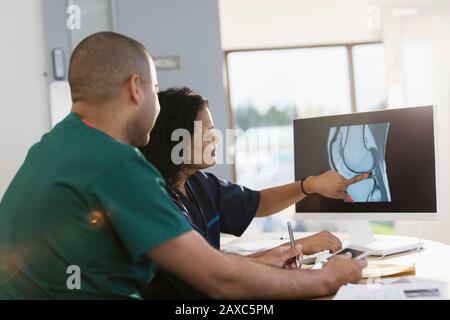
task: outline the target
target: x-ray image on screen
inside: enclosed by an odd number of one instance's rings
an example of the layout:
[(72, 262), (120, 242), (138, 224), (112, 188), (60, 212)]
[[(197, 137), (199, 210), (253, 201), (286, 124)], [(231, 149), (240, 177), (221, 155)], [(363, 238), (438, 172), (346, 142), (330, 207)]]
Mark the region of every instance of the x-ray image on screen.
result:
[(370, 176), (364, 180), (349, 186), (347, 191), (353, 198), (355, 202), (391, 202), (391, 197), (388, 180), (385, 156), (386, 144), (390, 123), (373, 123), (371, 124), (355, 125), (335, 127), (330, 128), (328, 136), (328, 155), (330, 167), (348, 179), (366, 172), (370, 172)]

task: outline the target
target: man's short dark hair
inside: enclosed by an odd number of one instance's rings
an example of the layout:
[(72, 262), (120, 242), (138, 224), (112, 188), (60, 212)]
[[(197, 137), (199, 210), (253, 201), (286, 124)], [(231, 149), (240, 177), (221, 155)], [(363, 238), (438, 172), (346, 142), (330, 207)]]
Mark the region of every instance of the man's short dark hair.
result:
[(138, 74), (142, 82), (146, 83), (150, 82), (150, 68), (148, 59), (149, 54), (145, 46), (135, 40), (120, 34), (112, 32), (100, 32), (89, 36), (80, 42), (74, 50), (70, 59), (69, 72), (69, 82), (71, 90), (72, 100), (74, 103), (78, 101), (85, 101), (97, 103), (104, 103), (118, 97), (122, 86), (129, 77), (133, 74)]

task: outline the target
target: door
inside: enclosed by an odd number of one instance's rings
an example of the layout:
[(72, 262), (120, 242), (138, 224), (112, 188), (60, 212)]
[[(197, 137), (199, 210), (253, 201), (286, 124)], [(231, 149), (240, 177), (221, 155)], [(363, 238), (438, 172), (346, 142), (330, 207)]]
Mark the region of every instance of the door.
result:
[(68, 79), (68, 71), (69, 61), (72, 51), (81, 40), (91, 34), (101, 31), (115, 31), (115, 0), (42, 0), (43, 9), (45, 42), (45, 46), (47, 61), (46, 65), (47, 67), (46, 74), (48, 87), (51, 115), (51, 123), (52, 127), (61, 120), (69, 113), (72, 104)]

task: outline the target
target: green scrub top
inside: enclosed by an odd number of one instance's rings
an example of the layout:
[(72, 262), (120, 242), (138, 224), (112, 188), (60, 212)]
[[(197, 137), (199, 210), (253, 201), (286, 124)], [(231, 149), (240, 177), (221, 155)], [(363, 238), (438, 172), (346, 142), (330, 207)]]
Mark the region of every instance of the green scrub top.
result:
[[(76, 113), (71, 113), (30, 149), (25, 161), (9, 186), (0, 203), (0, 299), (112, 299), (117, 298), (141, 299), (140, 290), (148, 285), (157, 270), (157, 265), (145, 256), (149, 250), (192, 229), (167, 194), (163, 179), (159, 173), (136, 148), (118, 141), (83, 122)], [(80, 289), (75, 285), (80, 278)]]

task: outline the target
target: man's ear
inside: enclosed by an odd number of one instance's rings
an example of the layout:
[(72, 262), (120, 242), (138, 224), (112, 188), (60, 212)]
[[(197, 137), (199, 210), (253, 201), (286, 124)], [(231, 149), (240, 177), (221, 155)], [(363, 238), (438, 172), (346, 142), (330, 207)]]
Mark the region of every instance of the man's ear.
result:
[(130, 98), (136, 105), (140, 105), (142, 101), (143, 97), (143, 93), (141, 87), (141, 81), (138, 75), (135, 74), (131, 76), (130, 77), (126, 84), (128, 88)]

